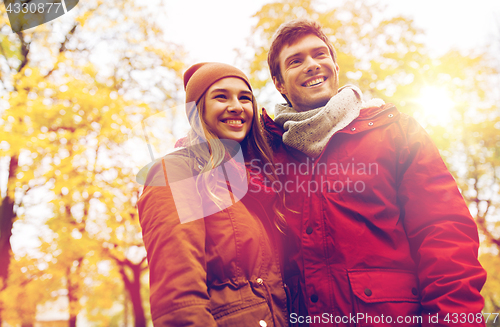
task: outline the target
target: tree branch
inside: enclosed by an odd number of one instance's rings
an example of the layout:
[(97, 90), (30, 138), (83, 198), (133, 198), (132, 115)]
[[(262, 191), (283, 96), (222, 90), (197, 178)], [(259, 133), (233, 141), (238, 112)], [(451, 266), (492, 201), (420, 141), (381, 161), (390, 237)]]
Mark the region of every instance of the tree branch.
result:
[(20, 31), (16, 33), (18, 36), (21, 43), (21, 54), (23, 59), (22, 59), (21, 63), (17, 69), (18, 72), (22, 71), (22, 70), (28, 63), (28, 57), (30, 49), (30, 43), (25, 42), (24, 33)]
[[(59, 47), (59, 54), (60, 54), (67, 50), (67, 48), (66, 46), (73, 36), (75, 32), (77, 27), (78, 27), (79, 23), (77, 22), (66, 35), (65, 38), (66, 39), (62, 42), (61, 43)], [(46, 78), (47, 78), (57, 69), (59, 62), (58, 60), (54, 65), (54, 67), (43, 77)]]

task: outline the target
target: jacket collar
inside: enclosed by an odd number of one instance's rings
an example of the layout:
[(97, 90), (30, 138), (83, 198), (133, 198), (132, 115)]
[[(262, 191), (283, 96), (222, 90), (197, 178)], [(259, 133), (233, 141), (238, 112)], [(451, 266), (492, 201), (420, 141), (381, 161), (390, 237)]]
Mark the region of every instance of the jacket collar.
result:
[[(378, 107), (370, 107), (362, 109), (359, 116), (347, 126), (336, 133), (354, 134), (380, 127), (380, 126), (389, 124), (398, 120), (400, 115), (400, 113), (394, 105), (389, 103)], [(293, 148), (286, 146), (282, 141), (282, 137), (284, 130), (270, 118), (265, 109), (263, 107), (262, 112), (262, 123), (265, 130), (273, 136), (274, 142), (278, 142), (282, 146), (286, 148), (286, 152), (300, 162), (299, 158), (306, 155), (301, 152)], [(323, 156), (324, 150), (317, 158), (313, 158), (313, 160), (319, 159)]]
[(396, 121), (399, 119), (400, 113), (394, 105), (389, 103), (390, 104), (385, 104), (379, 107), (372, 107), (366, 108), (361, 110), (360, 115), (350, 124), (337, 133), (355, 134), (376, 128)]
[[(395, 121), (399, 116), (399, 112), (393, 104), (389, 103), (378, 107), (370, 107), (362, 109), (358, 117), (354, 121), (339, 132), (346, 132), (352, 134), (369, 129), (375, 128), (382, 125)], [(284, 131), (282, 127), (275, 123), (271, 117), (267, 113), (266, 109), (262, 108), (262, 122), (265, 130), (274, 135), (282, 137)]]
[(274, 122), (274, 121), (267, 113), (266, 109), (262, 107), (262, 114), (261, 116), (264, 129), (270, 133), (278, 136), (281, 138), (284, 132), (283, 128)]

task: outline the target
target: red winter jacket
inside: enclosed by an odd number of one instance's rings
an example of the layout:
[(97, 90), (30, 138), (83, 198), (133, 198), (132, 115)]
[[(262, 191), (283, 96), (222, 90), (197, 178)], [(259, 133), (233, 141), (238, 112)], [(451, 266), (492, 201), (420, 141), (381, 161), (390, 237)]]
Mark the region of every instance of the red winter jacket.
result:
[[(466, 325), (483, 326), (481, 312), (484, 302), (480, 292), (486, 278), (486, 273), (477, 260), (478, 242), (477, 228), (457, 187), (429, 136), (413, 118), (401, 113), (391, 104), (380, 107), (363, 109), (358, 118), (345, 128), (332, 136), (326, 148), (318, 158), (311, 158), (281, 143), (282, 129), (263, 112), (263, 122), (266, 129), (274, 137), (277, 160), (286, 193), (287, 207), (298, 212), (288, 215), (288, 277), (290, 287), (296, 292), (293, 298), (295, 311), (290, 316), (292, 323), (308, 322), (313, 326), (325, 325), (356, 326), (415, 326)], [(307, 308), (308, 316), (298, 308)]]

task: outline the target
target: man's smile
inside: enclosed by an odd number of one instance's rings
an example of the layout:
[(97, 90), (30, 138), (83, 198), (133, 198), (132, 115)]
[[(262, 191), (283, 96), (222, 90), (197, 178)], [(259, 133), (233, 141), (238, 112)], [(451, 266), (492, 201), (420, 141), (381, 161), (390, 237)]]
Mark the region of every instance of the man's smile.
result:
[(319, 76), (321, 77), (316, 77), (302, 84), (302, 86), (307, 87), (315, 86), (321, 84), (328, 79), (323, 76)]

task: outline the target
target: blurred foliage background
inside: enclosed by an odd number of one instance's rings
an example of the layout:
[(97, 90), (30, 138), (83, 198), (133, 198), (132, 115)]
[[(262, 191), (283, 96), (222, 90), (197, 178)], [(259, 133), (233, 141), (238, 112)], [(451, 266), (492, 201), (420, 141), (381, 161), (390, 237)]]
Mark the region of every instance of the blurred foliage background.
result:
[[(131, 0), (112, 2), (89, 0), (80, 2), (74, 10), (74, 20), (63, 19), (18, 33), (12, 33), (3, 5), (0, 23), (0, 326), (150, 326), (147, 263), (135, 206), (142, 187), (134, 181), (136, 172), (127, 138), (141, 121), (167, 108), (175, 108), (176, 99), (183, 98), (182, 82), (186, 53), (181, 47), (169, 42), (160, 27), (161, 11)], [(239, 50), (238, 65), (249, 73), (260, 104), (267, 108), (273, 107), (269, 94), (274, 91), (266, 62), (271, 37), (280, 24), (293, 18), (306, 17), (319, 21), (337, 48), (341, 85), (351, 83), (360, 86), (367, 98), (378, 97), (395, 104), (402, 111), (416, 117), (431, 135), (459, 186), (479, 229), (481, 239), (480, 260), (488, 272), (488, 280), (482, 292), (486, 302), (484, 312), (500, 312), (500, 224), (498, 208), (500, 204), (500, 61), (493, 54), (500, 44), (499, 40), (489, 48), (464, 51), (452, 50), (438, 57), (433, 56), (421, 41), (423, 33), (412, 20), (401, 16), (385, 17), (382, 7), (358, 0), (346, 2), (340, 7), (319, 6), (314, 0), (287, 0), (265, 4), (254, 16), (256, 22), (247, 38), (247, 48)], [(12, 252), (11, 237), (21, 238), (29, 228), (37, 230), (38, 240), (25, 240), (35, 244), (35, 251)], [(171, 134), (176, 122), (173, 118), (164, 129)]]

